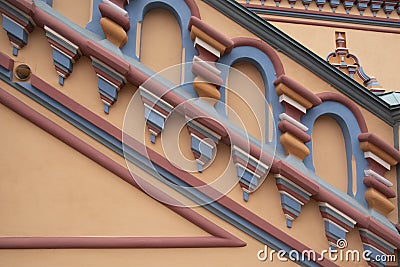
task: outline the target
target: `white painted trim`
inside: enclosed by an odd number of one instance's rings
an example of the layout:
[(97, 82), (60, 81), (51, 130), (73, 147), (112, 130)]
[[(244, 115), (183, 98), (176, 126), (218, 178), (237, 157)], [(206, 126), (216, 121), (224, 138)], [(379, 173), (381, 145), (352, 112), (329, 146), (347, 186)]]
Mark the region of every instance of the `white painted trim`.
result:
[(149, 108), (150, 110), (156, 113), (161, 116), (165, 119), (167, 118), (167, 116), (163, 114), (146, 103), (143, 103), (145, 107)]
[(196, 62), (197, 62), (212, 72), (218, 75), (222, 74), (221, 73), (221, 71), (215, 67), (211, 65), (197, 56), (194, 56), (193, 61)]
[(111, 72), (115, 75), (116, 75), (122, 79), (126, 84), (127, 82), (126, 78), (122, 75), (120, 74), (112, 68), (98, 59), (92, 56), (90, 56), (91, 60), (102, 66)]
[(119, 7), (119, 6), (108, 0), (103, 0), (103, 3), (111, 7), (122, 15), (126, 17), (128, 17), (128, 12), (125, 10)]
[(187, 116), (185, 116), (185, 118), (187, 122), (186, 124), (190, 123), (195, 125), (208, 133), (215, 137), (219, 140), (221, 139), (221, 136), (217, 134), (217, 133), (210, 129), (209, 129), (201, 124), (197, 122), (193, 119)]
[(58, 48), (55, 46), (51, 44), (50, 46), (54, 49), (61, 53), (67, 57), (74, 63), (75, 63), (71, 56), (62, 51)]
[(249, 169), (245, 166), (240, 163), (235, 163), (235, 166), (239, 166), (241, 167), (252, 174), (254, 177), (255, 175), (258, 180), (262, 177), (253, 171)]
[(78, 51), (78, 53), (80, 53), (79, 48), (79, 46), (78, 46), (67, 39), (49, 27), (45, 25), (44, 27), (45, 31), (46, 31), (54, 35), (58, 38), (72, 46), (72, 47)]
[(328, 208), (332, 210), (336, 213), (340, 215), (348, 220), (352, 223), (353, 223), (353, 229), (356, 222), (356, 221), (347, 215), (337, 209), (328, 203), (326, 202), (319, 202), (319, 206), (323, 206)]
[[(203, 140), (205, 139), (201, 139), (196, 135), (192, 133), (191, 132), (191, 136), (195, 138), (201, 142), (199, 143), (202, 143), (206, 145), (213, 150), (215, 150), (213, 149), (217, 146), (212, 146), (212, 145), (205, 141)], [(206, 138), (209, 139), (211, 138)]]
[(219, 56), (221, 56), (219, 51), (201, 39), (202, 38), (197, 37), (195, 38), (194, 47), (197, 44), (201, 46), (205, 49), (219, 58), (221, 57)]
[(286, 120), (292, 124), (305, 132), (308, 131), (308, 127), (307, 127), (303, 124), (299, 122), (290, 116), (285, 113), (281, 113), (279, 116), (280, 119), (282, 120)]
[(283, 94), (279, 96), (279, 102), (283, 102), (283, 101), (291, 105), (300, 111), (305, 114), (307, 109), (299, 103), (288, 96), (284, 94)]
[(277, 174), (276, 173), (275, 178), (279, 178), (286, 181), (286, 182), (290, 184), (296, 188), (309, 196), (313, 195), (307, 191), (296, 184), (287, 178), (279, 174)]
[[(155, 136), (158, 136), (159, 133), (158, 133), (153, 130), (149, 128), (150, 129), (148, 129), (151, 134)], [(154, 126), (153, 125), (153, 127), (154, 127)]]
[(114, 83), (108, 80), (108, 79), (101, 75), (97, 73), (95, 74), (100, 78), (101, 78), (107, 82), (108, 83), (112, 85), (118, 90), (119, 90), (119, 87)]
[(323, 218), (323, 220), (329, 222), (333, 224), (337, 227), (341, 229), (346, 233), (350, 232), (335, 222), (329, 219), (325, 218)]
[(290, 197), (295, 201), (303, 206), (306, 204), (304, 203), (303, 202), (299, 200), (295, 197), (289, 193), (285, 191), (281, 190), (279, 190), (280, 193), (286, 195)]
[(3, 13), (2, 16), (5, 17), (13, 22), (19, 26), (23, 29), (25, 33), (29, 34), (29, 33), (25, 27), (13, 19)]
[[(257, 159), (253, 156), (248, 153), (247, 153), (243, 150), (237, 146), (235, 145), (233, 145), (232, 149), (239, 152), (240, 153), (246, 157), (247, 157), (254, 161), (259, 165), (267, 170), (269, 169), (269, 166), (262, 162), (261, 160)], [(258, 167), (256, 166), (255, 166), (256, 168)]]
[[(172, 110), (173, 108), (173, 106), (164, 100), (148, 90), (142, 86), (139, 86), (139, 90), (143, 91), (152, 97), (153, 97), (154, 100), (156, 100), (156, 102), (161, 102), (161, 103), (165, 105)], [(156, 103), (150, 99), (146, 98), (149, 100), (154, 103)], [(159, 106), (158, 104), (157, 106)]]
[(384, 167), (388, 170), (392, 169), (391, 168), (391, 165), (378, 156), (372, 152), (368, 151), (369, 152), (364, 152), (364, 157), (366, 158), (370, 158), (372, 159)]
[(364, 228), (360, 228), (359, 231), (363, 231), (369, 233), (369, 234), (375, 236), (373, 237), (379, 240), (383, 243), (384, 243), (388, 246), (392, 247), (394, 251), (396, 248), (396, 246), (395, 246), (382, 238), (369, 230)]
[(366, 176), (372, 176), (377, 180), (381, 182), (387, 186), (390, 187), (394, 186), (393, 185), (393, 183), (388, 180), (384, 177), (380, 175), (374, 171), (370, 169), (364, 171)]

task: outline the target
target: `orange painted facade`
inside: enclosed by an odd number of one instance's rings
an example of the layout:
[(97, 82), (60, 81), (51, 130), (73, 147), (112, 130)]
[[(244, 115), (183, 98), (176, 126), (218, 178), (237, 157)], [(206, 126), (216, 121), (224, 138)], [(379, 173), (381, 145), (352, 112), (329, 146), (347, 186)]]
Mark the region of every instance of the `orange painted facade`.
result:
[(246, 266), (397, 266), (400, 246), (398, 189), (399, 135), (399, 85), (396, 74), (399, 40), (399, 3), (386, 1), (368, 1), (361, 17), (362, 2), (293, 2), (190, 0), (98, 0), (78, 1), (0, 0), (0, 119), (2, 123), (0, 134), (0, 266), (11, 266)]

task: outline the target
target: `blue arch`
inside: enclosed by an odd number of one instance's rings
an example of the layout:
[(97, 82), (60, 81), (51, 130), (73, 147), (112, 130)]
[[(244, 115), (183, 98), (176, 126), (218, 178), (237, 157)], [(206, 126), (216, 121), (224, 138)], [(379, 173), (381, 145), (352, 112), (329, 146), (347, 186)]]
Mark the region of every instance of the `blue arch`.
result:
[[(307, 133), (311, 136), (315, 122), (320, 116), (327, 116), (335, 120), (339, 125), (342, 131), (345, 140), (346, 158), (348, 174), (347, 178), (348, 180), (348, 186), (347, 190), (348, 195), (355, 197), (360, 203), (367, 207), (367, 204), (364, 197), (364, 194), (367, 188), (363, 183), (364, 171), (368, 166), (368, 164), (364, 157), (363, 152), (360, 147), (358, 136), (361, 132), (359, 125), (354, 115), (347, 107), (340, 103), (333, 101), (326, 101), (310, 110), (302, 117), (302, 123), (308, 127)], [(315, 168), (313, 164), (313, 160), (312, 141), (307, 143), (306, 144), (311, 154), (304, 159), (304, 163), (307, 167), (315, 172)], [(352, 176), (352, 158), (353, 154), (356, 162), (356, 180), (357, 192), (355, 196), (353, 195), (352, 190), (353, 183)]]
[[(277, 122), (279, 122), (279, 114), (284, 112), (283, 106), (279, 102), (279, 98), (275, 91), (274, 81), (276, 80), (276, 72), (273, 64), (269, 57), (263, 51), (251, 46), (240, 46), (234, 48), (231, 53), (222, 57), (218, 62), (231, 67), (234, 63), (247, 62), (253, 64), (258, 70), (263, 78), (265, 91), (266, 103), (266, 117), (268, 120), (268, 105), (271, 104), (273, 113), (273, 119), (275, 123), (275, 131), (277, 135), (276, 141), (279, 139), (280, 133), (277, 127)], [(226, 82), (229, 72), (228, 68), (224, 68), (221, 73), (224, 83), (220, 90), (221, 94), (221, 102), (226, 103), (225, 87), (226, 89)], [(226, 116), (226, 112), (223, 104), (217, 104), (216, 109), (219, 113)], [(284, 151), (279, 142), (277, 142), (276, 147), (279, 152), (284, 153)], [(269, 124), (266, 120), (266, 132), (268, 133)]]
[[(141, 60), (136, 55), (136, 45), (137, 27), (138, 23), (143, 21), (144, 16), (152, 9), (159, 8), (167, 10), (175, 16), (181, 29), (182, 42), (182, 46), (185, 50), (185, 55), (184, 62), (192, 62), (193, 58), (197, 53), (193, 45), (188, 28), (189, 21), (192, 15), (188, 6), (181, 0), (146, 0), (144, 1), (131, 1), (125, 8), (129, 15), (131, 27), (127, 33), (128, 37), (128, 42), (121, 50), (122, 53), (139, 61)], [(93, 12), (92, 21), (88, 24), (86, 28), (105, 39), (105, 36), (101, 28), (99, 21), (102, 16), (97, 6), (103, 1), (101, 0), (93, 0)], [(190, 69), (185, 69), (185, 82), (190, 82), (195, 78)], [(185, 90), (195, 97), (195, 93), (192, 88), (185, 88)]]

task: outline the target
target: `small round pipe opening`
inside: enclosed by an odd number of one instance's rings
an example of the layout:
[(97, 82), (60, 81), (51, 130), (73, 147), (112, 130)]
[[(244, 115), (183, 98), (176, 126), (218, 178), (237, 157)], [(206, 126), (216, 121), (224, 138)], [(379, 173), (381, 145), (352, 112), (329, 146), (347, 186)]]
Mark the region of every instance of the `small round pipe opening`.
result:
[(30, 78), (31, 72), (31, 70), (29, 66), (25, 64), (21, 64), (17, 66), (15, 70), (15, 75), (17, 79), (24, 81)]

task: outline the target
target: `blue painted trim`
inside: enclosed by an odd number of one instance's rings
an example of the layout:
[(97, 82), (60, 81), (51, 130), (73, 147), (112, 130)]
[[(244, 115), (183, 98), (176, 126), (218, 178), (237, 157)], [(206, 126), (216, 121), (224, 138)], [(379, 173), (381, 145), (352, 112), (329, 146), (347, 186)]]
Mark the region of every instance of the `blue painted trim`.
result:
[(39, 0), (41, 1), (52, 7), (53, 3), (53, 0)]
[(0, 67), (0, 73), (4, 75), (4, 76), (11, 81), (12, 79), (13, 72), (8, 70), (1, 66)]
[[(367, 188), (363, 182), (364, 172), (368, 167), (368, 163), (365, 159), (358, 140), (358, 136), (361, 132), (356, 119), (351, 111), (347, 107), (340, 103), (331, 101), (326, 101), (318, 106), (311, 109), (301, 119), (302, 123), (309, 128), (307, 132), (311, 137), (315, 121), (321, 116), (327, 116), (335, 120), (339, 125), (341, 127), (345, 142), (346, 150), (347, 172), (348, 170), (347, 179), (348, 183), (347, 193), (351, 196), (353, 196), (352, 189), (353, 185), (352, 174), (352, 156), (353, 154), (356, 162), (357, 192), (355, 197), (360, 203), (366, 207), (368, 206), (364, 197), (364, 194)], [(311, 170), (315, 172), (315, 168), (313, 164), (313, 160), (312, 141), (305, 144), (311, 152), (304, 160), (304, 164)]]
[[(230, 54), (226, 55), (219, 60), (220, 63), (230, 66), (240, 62), (247, 62), (255, 66), (258, 70), (263, 78), (265, 91), (266, 100), (265, 105), (266, 120), (265, 124), (266, 128), (266, 135), (269, 133), (269, 121), (268, 123), (269, 115), (269, 104), (272, 104), (273, 118), (274, 122), (280, 121), (279, 114), (284, 113), (284, 108), (279, 102), (279, 98), (275, 91), (275, 87), (274, 83), (277, 75), (272, 62), (265, 53), (254, 47), (246, 46), (241, 46), (239, 47), (235, 47)], [(225, 83), (220, 87), (221, 97), (221, 103), (217, 103), (216, 108), (217, 112), (226, 116), (225, 104), (226, 102), (226, 83), (229, 70), (225, 68), (221, 71), (221, 76)], [(286, 154), (280, 143), (276, 141), (279, 140), (280, 132), (275, 124), (274, 134), (275, 135), (271, 143), (272, 145), (276, 146), (278, 151), (283, 154)], [(259, 140), (265, 143), (269, 143), (267, 140), (267, 136), (265, 136), (266, 140)]]
[[(120, 50), (123, 54), (133, 58), (138, 61), (141, 59), (136, 56), (137, 23), (142, 22), (145, 16), (152, 9), (160, 8), (171, 12), (175, 17), (181, 29), (182, 46), (185, 50), (184, 62), (192, 62), (194, 55), (197, 55), (197, 52), (193, 45), (193, 42), (190, 37), (190, 32), (187, 28), (191, 17), (191, 13), (189, 7), (181, 0), (146, 0), (142, 1), (132, 1), (124, 7), (129, 14), (131, 28), (127, 33), (129, 42)], [(98, 4), (101, 3), (101, 0), (93, 0), (93, 17), (86, 27), (89, 30), (105, 39), (105, 36), (101, 28), (99, 21), (101, 17), (102, 17), (98, 8)], [(192, 83), (194, 76), (190, 68), (185, 68), (185, 83)], [(184, 91), (194, 97), (198, 97), (191, 85), (187, 85), (182, 87)]]
[(324, 224), (326, 234), (336, 240), (341, 239), (346, 239), (346, 231), (345, 231), (341, 228), (340, 228), (336, 225), (330, 221), (326, 221), (325, 219)]
[(28, 43), (28, 34), (23, 27), (22, 27), (4, 15), (2, 17), (2, 27), (7, 33), (12, 35), (15, 38), (25, 45)]

